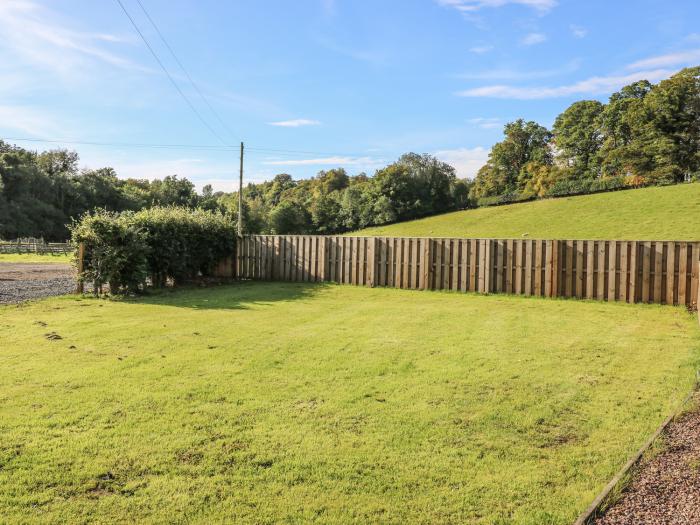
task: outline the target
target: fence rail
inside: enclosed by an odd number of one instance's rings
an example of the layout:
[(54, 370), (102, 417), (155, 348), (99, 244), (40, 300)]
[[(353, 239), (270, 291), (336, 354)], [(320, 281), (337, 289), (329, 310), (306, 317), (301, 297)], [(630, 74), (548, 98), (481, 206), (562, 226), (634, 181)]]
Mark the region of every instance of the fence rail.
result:
[(27, 238), (29, 239), (20, 239), (9, 241), (0, 241), (0, 253), (22, 254), (25, 253), (52, 254), (67, 254), (73, 251), (73, 247), (68, 243), (48, 243), (41, 239)]
[[(239, 238), (235, 260), (235, 273), (239, 278), (250, 279), (313, 282), (333, 282), (356, 285), (516, 294), (551, 297), (573, 297), (611, 301), (695, 305), (698, 297), (698, 262), (700, 258), (700, 242), (661, 241), (490, 239), (309, 236), (255, 236)], [(227, 264), (232, 273), (234, 264)]]

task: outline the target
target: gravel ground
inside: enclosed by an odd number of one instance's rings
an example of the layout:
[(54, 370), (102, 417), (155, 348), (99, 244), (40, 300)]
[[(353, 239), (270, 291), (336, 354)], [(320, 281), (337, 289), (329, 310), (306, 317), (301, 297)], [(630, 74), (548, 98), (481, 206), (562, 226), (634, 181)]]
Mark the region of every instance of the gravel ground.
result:
[(0, 304), (15, 303), (51, 296), (73, 293), (76, 287), (74, 276), (74, 270), (71, 265), (63, 264), (0, 263)]
[[(641, 463), (633, 478), (631, 483), (623, 493), (621, 499), (594, 523), (598, 525), (695, 525), (700, 524), (700, 409), (696, 409), (671, 422), (664, 435), (663, 449), (659, 454)], [(700, 401), (700, 394), (695, 394), (696, 407)]]

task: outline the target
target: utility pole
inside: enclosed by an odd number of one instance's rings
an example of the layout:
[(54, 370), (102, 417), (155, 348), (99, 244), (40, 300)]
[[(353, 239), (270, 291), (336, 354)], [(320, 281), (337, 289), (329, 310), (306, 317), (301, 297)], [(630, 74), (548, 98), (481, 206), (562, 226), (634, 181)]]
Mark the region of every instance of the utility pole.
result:
[(243, 205), (243, 168), (244, 148), (244, 144), (242, 141), (240, 144), (240, 159), (239, 182), (238, 209), (238, 217), (237, 232), (239, 237), (241, 237), (243, 233), (243, 215), (242, 211)]

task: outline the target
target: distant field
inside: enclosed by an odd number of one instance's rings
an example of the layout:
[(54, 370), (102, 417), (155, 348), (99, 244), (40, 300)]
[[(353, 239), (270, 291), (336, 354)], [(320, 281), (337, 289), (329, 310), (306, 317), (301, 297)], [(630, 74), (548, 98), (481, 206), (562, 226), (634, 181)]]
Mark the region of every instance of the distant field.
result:
[(71, 263), (73, 259), (73, 254), (65, 255), (61, 254), (57, 255), (48, 254), (44, 255), (38, 254), (8, 254), (0, 253), (0, 263), (4, 262), (19, 263), (54, 263), (66, 264)]
[(225, 523), (457, 523), (513, 525), (569, 524), (690, 389), (700, 344), (696, 319), (681, 308), (290, 283), (248, 283), (113, 301), (70, 296), (0, 309), (0, 523)]
[(657, 187), (537, 201), (519, 204), (462, 211), (396, 224), (365, 229), (349, 235), (520, 238), (518, 237), (562, 239), (700, 240), (700, 183), (662, 187)]

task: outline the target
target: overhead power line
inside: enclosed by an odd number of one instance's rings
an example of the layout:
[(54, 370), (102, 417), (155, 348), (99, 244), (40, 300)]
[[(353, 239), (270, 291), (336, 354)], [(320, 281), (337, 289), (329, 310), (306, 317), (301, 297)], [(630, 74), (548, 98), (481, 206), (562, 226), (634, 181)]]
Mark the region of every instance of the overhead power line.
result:
[(178, 144), (164, 144), (142, 143), (109, 142), (95, 141), (53, 139), (31, 138), (5, 137), (4, 141), (31, 142), (57, 144), (84, 145), (143, 148), (166, 149), (191, 149), (221, 151), (236, 151), (238, 147), (230, 146), (204, 145)]
[[(116, 142), (66, 139), (48, 139), (32, 137), (0, 137), (4, 141), (56, 144), (97, 146), (102, 147), (145, 148), (158, 149), (220, 151), (238, 151), (240, 146), (226, 146), (199, 144), (172, 144)], [(354, 158), (366, 156), (357, 154), (343, 153), (315, 152), (311, 151), (291, 150), (268, 148), (259, 148), (246, 146), (246, 151), (250, 151), (260, 153), (270, 153), (276, 156), (316, 155), (330, 157), (349, 157)]]
[(206, 128), (224, 145), (229, 146), (227, 143), (204, 118), (194, 105), (181, 89), (173, 77), (160, 59), (155, 51), (139, 28), (121, 0), (115, 0), (119, 5), (124, 13), (127, 17), (138, 34), (145, 44), (156, 61), (169, 79), (176, 90)]
[(217, 112), (196, 83), (176, 54), (143, 4), (140, 0), (136, 0), (144, 14), (173, 58), (189, 81), (192, 86), (223, 128), (233, 137), (236, 135), (228, 126)]

